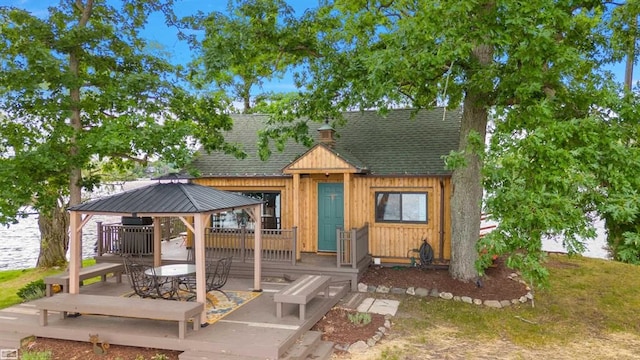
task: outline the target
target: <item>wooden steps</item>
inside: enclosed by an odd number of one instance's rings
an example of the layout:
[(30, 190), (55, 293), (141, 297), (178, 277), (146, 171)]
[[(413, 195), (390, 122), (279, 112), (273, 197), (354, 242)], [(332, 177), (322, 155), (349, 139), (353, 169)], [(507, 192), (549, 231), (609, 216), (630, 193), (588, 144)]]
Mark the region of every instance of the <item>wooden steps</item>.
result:
[(36, 338), (34, 336), (21, 333), (4, 331), (0, 331), (0, 349), (20, 349), (24, 345)]
[[(321, 340), (321, 333), (314, 331), (308, 331), (279, 359), (284, 360), (329, 360), (333, 352), (333, 343)], [(264, 357), (245, 356), (213, 352), (197, 351), (192, 351), (188, 350), (179, 355), (179, 360), (255, 360), (264, 359)]]

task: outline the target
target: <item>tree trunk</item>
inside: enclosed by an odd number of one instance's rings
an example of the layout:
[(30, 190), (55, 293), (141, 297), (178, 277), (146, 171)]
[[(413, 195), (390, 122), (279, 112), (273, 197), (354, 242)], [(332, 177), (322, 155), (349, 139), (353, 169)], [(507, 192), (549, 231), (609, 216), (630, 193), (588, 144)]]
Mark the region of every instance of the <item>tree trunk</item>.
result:
[[(451, 277), (463, 281), (471, 281), (477, 279), (478, 272), (474, 265), (479, 256), (476, 246), (479, 237), (483, 193), (482, 178), (482, 161), (488, 116), (487, 105), (488, 94), (477, 88), (469, 88), (466, 92), (463, 104), (463, 113), (461, 123), (459, 150), (463, 152), (465, 165), (454, 170), (452, 177), (451, 220), (452, 228), (451, 251), (451, 263), (449, 269)], [(491, 63), (493, 54), (492, 47), (484, 45), (479, 45), (474, 49), (473, 56), (481, 68)], [(477, 133), (481, 141), (480, 145), (470, 143), (469, 134)]]
[(38, 223), (41, 235), (40, 246), (40, 250), (37, 262), (37, 267), (47, 268), (56, 266), (65, 267), (67, 262), (66, 253), (68, 249), (69, 241), (68, 229), (69, 223), (69, 216), (64, 207), (57, 206), (49, 212), (41, 211), (39, 216)]

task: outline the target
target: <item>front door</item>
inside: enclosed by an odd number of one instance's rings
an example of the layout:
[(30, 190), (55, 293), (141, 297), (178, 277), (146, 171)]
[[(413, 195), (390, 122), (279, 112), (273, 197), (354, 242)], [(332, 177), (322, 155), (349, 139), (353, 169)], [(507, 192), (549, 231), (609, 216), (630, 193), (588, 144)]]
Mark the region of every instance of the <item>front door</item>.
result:
[(343, 183), (318, 183), (318, 251), (323, 252), (334, 252), (337, 250), (336, 245), (336, 228), (343, 227), (344, 216)]

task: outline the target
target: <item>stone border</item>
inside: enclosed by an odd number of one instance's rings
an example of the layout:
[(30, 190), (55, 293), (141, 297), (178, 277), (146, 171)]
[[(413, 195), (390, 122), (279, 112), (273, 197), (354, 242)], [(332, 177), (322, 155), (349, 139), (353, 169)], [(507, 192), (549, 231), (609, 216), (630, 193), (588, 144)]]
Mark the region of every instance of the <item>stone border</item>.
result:
[(533, 294), (529, 286), (521, 279), (517, 273), (511, 273), (508, 278), (524, 285), (528, 293), (517, 299), (493, 300), (487, 300), (475, 299), (468, 296), (458, 296), (448, 292), (439, 292), (438, 289), (428, 289), (420, 287), (410, 287), (406, 289), (393, 287), (392, 288), (382, 285), (379, 286), (367, 285), (363, 283), (358, 283), (358, 292), (363, 292), (387, 294), (389, 293), (397, 295), (409, 295), (423, 297), (429, 296), (448, 300), (459, 301), (471, 304), (482, 305), (493, 308), (502, 308), (518, 304), (523, 304), (534, 299)]
[(385, 315), (385, 321), (383, 326), (379, 327), (375, 334), (371, 338), (366, 341), (361, 340), (356, 342), (352, 344), (335, 344), (333, 349), (350, 353), (357, 353), (362, 352), (366, 350), (371, 347), (375, 346), (376, 343), (381, 340), (383, 336), (387, 333), (391, 326), (391, 315)]

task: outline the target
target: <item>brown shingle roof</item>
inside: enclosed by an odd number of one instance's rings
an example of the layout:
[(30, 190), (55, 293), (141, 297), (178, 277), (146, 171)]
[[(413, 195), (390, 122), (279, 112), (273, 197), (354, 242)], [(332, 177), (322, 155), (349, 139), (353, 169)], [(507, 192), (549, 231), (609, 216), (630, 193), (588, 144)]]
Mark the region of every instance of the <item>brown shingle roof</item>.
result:
[[(451, 173), (445, 169), (442, 157), (458, 147), (461, 110), (437, 108), (432, 110), (394, 109), (384, 117), (375, 111), (353, 112), (343, 113), (346, 120), (345, 126), (335, 126), (337, 140), (333, 150), (355, 166), (368, 169), (369, 173), (377, 175), (446, 175)], [(248, 156), (241, 160), (222, 153), (200, 154), (191, 165), (200, 172), (202, 177), (229, 176), (239, 177), (254, 176), (282, 176), (282, 169), (309, 149), (290, 140), (282, 153), (274, 149), (268, 161), (261, 161), (258, 156), (257, 133), (266, 125), (267, 115), (233, 115), (234, 129), (225, 135), (226, 141), (241, 143)], [(309, 123), (311, 137), (317, 138), (317, 128), (323, 125), (319, 123)]]

